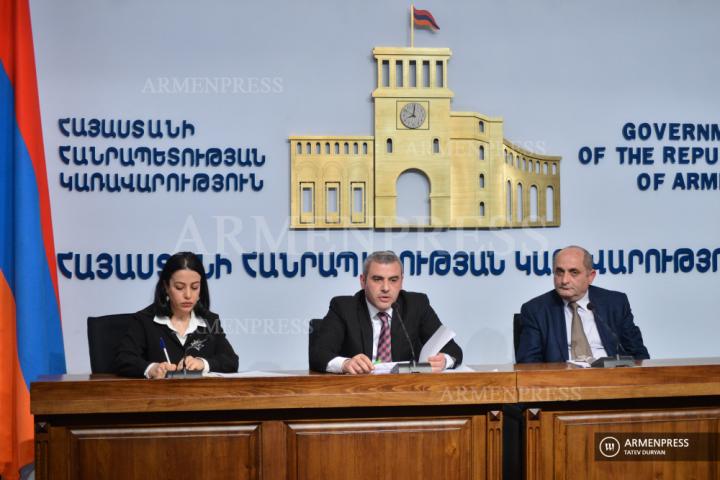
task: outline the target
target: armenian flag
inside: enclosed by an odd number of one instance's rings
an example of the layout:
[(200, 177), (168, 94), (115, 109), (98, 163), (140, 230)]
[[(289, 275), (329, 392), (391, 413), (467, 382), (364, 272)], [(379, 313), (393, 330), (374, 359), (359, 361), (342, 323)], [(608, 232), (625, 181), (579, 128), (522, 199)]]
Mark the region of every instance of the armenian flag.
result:
[(30, 412), (29, 386), (39, 375), (64, 373), (66, 368), (60, 317), (57, 275), (49, 195), (41, 126), (31, 22), (28, 0), (0, 0), (0, 420), (0, 477), (10, 480), (18, 478), (19, 468), (34, 461), (33, 418)]
[(413, 7), (413, 12), (414, 24), (419, 27), (428, 27), (434, 30), (439, 30), (440, 28), (434, 18), (432, 14), (427, 10), (418, 9)]

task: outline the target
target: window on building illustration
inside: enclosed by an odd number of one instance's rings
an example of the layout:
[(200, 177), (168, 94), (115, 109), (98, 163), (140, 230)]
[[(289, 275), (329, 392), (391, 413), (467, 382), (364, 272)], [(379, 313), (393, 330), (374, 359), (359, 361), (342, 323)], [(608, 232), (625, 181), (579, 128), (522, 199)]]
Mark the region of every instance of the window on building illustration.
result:
[(325, 154), (330, 154), (330, 144), (331, 143), (327, 142), (325, 144)]
[(301, 142), (297, 142), (296, 145), (296, 154), (302, 154), (302, 146)]
[(388, 138), (386, 142), (386, 152), (389, 153), (393, 153), (393, 144), (392, 139)]
[(366, 223), (365, 214), (365, 182), (351, 182), (351, 223)]
[(531, 159), (528, 164), (528, 170), (531, 174), (533, 171), (533, 162)]
[(485, 206), (484, 202), (480, 202), (479, 207), (479, 216), (484, 217), (485, 215)]
[(512, 184), (508, 179), (506, 186), (506, 214), (507, 222), (510, 223), (512, 222)]
[(479, 129), (480, 133), (484, 133), (485, 129), (484, 121), (479, 121), (478, 126), (479, 124)]
[(312, 143), (308, 142), (306, 144), (306, 154), (311, 154), (311, 144)]
[(436, 153), (440, 153), (440, 148), (439, 139), (435, 138), (432, 143), (433, 153), (438, 154)]
[(423, 61), (422, 64), (422, 86), (428, 88), (426, 87), (430, 87), (430, 65), (429, 61)]
[(417, 87), (417, 65), (415, 60), (410, 60), (409, 62), (408, 83), (409, 87), (413, 88)]
[(485, 151), (484, 146), (481, 145), (479, 148), (479, 158), (480, 160), (484, 160), (485, 158)]
[(317, 155), (321, 154), (321, 144), (318, 142), (316, 142), (315, 149)]
[(361, 213), (363, 210), (363, 189), (359, 186), (353, 186), (353, 213)]
[(339, 196), (340, 184), (337, 182), (328, 182), (326, 185), (326, 209), (325, 213), (326, 219), (325, 218), (326, 223), (340, 223), (340, 201)]
[(313, 203), (312, 186), (304, 186), (302, 189), (302, 209), (303, 213), (308, 213), (312, 212), (313, 207)]
[(536, 186), (532, 185), (530, 189), (530, 194), (529, 201), (530, 205), (529, 220), (532, 222), (536, 222), (538, 218), (538, 190)]
[(403, 62), (401, 61), (396, 61), (395, 64), (395, 69), (396, 87), (403, 87)]
[(479, 188), (484, 189), (485, 187), (485, 178), (484, 174), (480, 174), (479, 177)]
[(540, 174), (540, 163), (539, 161), (535, 163), (535, 172), (536, 174)]
[(337, 141), (334, 145), (334, 152), (335, 154), (339, 154), (340, 152), (340, 147), (338, 142)]
[(385, 87), (389, 87), (389, 71), (390, 67), (389, 64), (389, 60), (383, 60), (381, 66), (381, 76), (382, 86)]
[(357, 142), (354, 142), (353, 145), (353, 154), (356, 155), (359, 153), (359, 146)]
[(367, 142), (363, 142), (363, 155), (367, 155), (368, 153), (368, 146)]
[(546, 190), (546, 221), (550, 222), (554, 222), (554, 191), (552, 187), (548, 186)]
[(522, 222), (523, 218), (523, 188), (522, 184), (518, 183), (517, 187), (517, 191), (516, 206), (517, 207), (516, 218), (518, 222)]
[(348, 142), (345, 142), (344, 145), (344, 154), (349, 154), (349, 146)]
[(443, 61), (436, 61), (435, 65), (436, 73), (435, 72), (436, 87), (441, 88), (444, 86), (444, 76)]
[(300, 186), (300, 223), (311, 224), (315, 222), (314, 211), (314, 183), (310, 182), (301, 182), (299, 188)]
[(326, 183), (326, 194), (327, 198), (326, 211), (329, 213), (337, 213), (339, 209), (338, 200), (338, 196), (339, 184), (335, 183)]
[(552, 163), (552, 175), (557, 175), (557, 165), (558, 164)]
[(546, 161), (544, 164), (543, 162), (543, 174), (546, 175), (547, 175), (548, 171), (548, 165)]

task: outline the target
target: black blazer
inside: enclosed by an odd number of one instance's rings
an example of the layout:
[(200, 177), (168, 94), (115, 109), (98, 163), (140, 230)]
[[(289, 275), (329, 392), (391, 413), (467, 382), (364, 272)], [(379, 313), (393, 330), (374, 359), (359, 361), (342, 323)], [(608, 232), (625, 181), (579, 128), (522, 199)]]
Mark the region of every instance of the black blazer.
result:
[[(516, 363), (549, 362), (564, 362), (568, 360), (568, 342), (563, 299), (553, 290), (526, 302), (521, 309), (521, 320), (522, 324)], [(617, 353), (624, 355), (631, 355), (636, 359), (649, 359), (649, 354), (644, 344), (640, 330), (634, 323), (634, 319), (627, 296), (623, 293), (590, 286), (588, 292), (590, 303), (595, 307), (593, 312), (601, 341), (608, 356), (613, 356)]]
[[(372, 325), (363, 289), (352, 296), (339, 296), (331, 300), (329, 310), (319, 327), (316, 340), (309, 353), (310, 366), (312, 370), (324, 372), (329, 361), (338, 356), (351, 357), (363, 352), (371, 359), (373, 350)], [(397, 301), (399, 312), (411, 338), (416, 356), (419, 356), (422, 346), (435, 332), (440, 327), (441, 323), (431, 306), (425, 294), (401, 291)], [(406, 361), (412, 359), (411, 350), (397, 317), (398, 312), (394, 310), (391, 325), (391, 345), (393, 361)], [(462, 349), (452, 340), (440, 350), (454, 358), (456, 367), (462, 362)]]
[(150, 363), (167, 361), (160, 345), (160, 337), (164, 340), (171, 362), (177, 364), (185, 354), (203, 358), (208, 362), (211, 371), (228, 373), (238, 371), (238, 358), (223, 332), (218, 315), (211, 312), (204, 319), (209, 328), (201, 327), (187, 337), (184, 348), (177, 338), (175, 333), (165, 325), (161, 325), (153, 321), (155, 315), (152, 305), (134, 314), (125, 337), (120, 340), (114, 363), (114, 371), (119, 375), (133, 377), (143, 377), (145, 371)]

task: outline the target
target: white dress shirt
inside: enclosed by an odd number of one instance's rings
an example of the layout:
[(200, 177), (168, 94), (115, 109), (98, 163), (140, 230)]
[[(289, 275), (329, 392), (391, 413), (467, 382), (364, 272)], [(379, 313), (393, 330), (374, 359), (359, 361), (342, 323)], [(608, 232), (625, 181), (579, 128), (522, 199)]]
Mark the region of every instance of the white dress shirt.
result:
[[(582, 322), (583, 328), (592, 352), (592, 357), (596, 359), (607, 356), (598, 331), (593, 312), (588, 309), (589, 299), (588, 291), (585, 295), (575, 303), (578, 305), (578, 313)], [(569, 302), (563, 299), (564, 305), (564, 311), (568, 345), (568, 358), (572, 359), (571, 337), (572, 325), (572, 309), (568, 306)]]

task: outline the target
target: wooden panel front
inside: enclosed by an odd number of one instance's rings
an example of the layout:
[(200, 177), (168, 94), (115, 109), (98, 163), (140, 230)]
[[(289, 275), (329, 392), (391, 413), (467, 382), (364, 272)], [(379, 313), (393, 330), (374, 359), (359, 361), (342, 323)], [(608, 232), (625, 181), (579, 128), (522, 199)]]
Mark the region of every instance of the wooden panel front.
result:
[(577, 480), (589, 479), (630, 478), (634, 480), (654, 479), (719, 479), (718, 462), (702, 461), (666, 461), (644, 460), (624, 461), (596, 460), (595, 434), (611, 432), (618, 433), (720, 433), (720, 408), (691, 408), (691, 409), (616, 411), (539, 411), (539, 416), (528, 411), (526, 415), (526, 437), (527, 441), (526, 462), (528, 479)]
[(50, 478), (66, 478), (74, 480), (119, 479), (170, 479), (191, 478), (214, 479), (258, 479), (260, 469), (259, 424), (244, 425), (145, 427), (80, 428), (58, 429), (57, 435), (67, 434), (67, 450), (54, 449), (51, 453), (57, 465), (66, 465), (67, 472), (58, 472)]
[(439, 478), (451, 480), (470, 479), (473, 471), (473, 417), (445, 419), (398, 419), (353, 421), (292, 423), (288, 425), (288, 478), (293, 480), (394, 478), (399, 479)]

